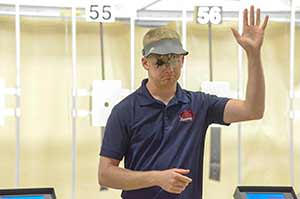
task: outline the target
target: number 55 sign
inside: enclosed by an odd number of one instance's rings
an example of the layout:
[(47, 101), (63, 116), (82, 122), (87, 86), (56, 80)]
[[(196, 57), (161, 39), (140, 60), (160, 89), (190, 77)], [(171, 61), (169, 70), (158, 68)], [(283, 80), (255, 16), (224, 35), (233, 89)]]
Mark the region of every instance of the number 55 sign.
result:
[(108, 1), (103, 1), (92, 1), (87, 3), (85, 10), (86, 21), (93, 22), (114, 22), (115, 20), (115, 8), (113, 4), (112, 6), (112, 3)]
[(215, 24), (220, 24), (222, 21), (222, 7), (215, 7), (217, 6), (211, 7), (198, 6), (195, 10), (196, 12), (196, 22), (202, 24), (206, 24), (210, 23)]

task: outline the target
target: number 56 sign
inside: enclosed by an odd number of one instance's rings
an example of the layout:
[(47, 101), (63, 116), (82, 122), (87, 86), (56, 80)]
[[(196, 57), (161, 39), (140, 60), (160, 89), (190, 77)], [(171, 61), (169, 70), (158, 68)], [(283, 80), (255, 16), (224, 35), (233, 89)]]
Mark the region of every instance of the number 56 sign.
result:
[(110, 2), (101, 0), (103, 1), (91, 1), (86, 5), (85, 10), (86, 21), (93, 22), (114, 22), (115, 20), (115, 6)]
[(218, 24), (222, 23), (222, 7), (214, 6), (208, 6), (210, 7), (204, 6), (198, 6), (195, 8), (195, 12), (196, 22), (202, 24), (206, 24), (210, 23), (214, 24)]

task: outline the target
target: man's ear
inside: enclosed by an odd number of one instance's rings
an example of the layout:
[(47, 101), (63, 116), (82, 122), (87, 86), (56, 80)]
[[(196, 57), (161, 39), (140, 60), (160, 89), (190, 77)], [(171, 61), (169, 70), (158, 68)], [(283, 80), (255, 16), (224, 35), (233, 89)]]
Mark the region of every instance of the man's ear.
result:
[(148, 66), (149, 63), (147, 59), (148, 58), (142, 57), (141, 61), (143, 66), (145, 70), (149, 70), (149, 64)]
[(185, 58), (185, 57), (183, 54), (181, 60), (183, 65)]

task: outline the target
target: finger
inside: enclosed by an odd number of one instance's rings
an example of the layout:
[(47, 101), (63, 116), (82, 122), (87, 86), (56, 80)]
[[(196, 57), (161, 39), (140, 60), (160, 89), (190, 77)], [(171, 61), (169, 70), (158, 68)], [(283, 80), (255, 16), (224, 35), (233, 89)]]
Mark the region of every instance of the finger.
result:
[(248, 27), (248, 10), (246, 9), (244, 9), (243, 18), (243, 24), (244, 30), (247, 25)]
[(173, 187), (184, 190), (186, 187), (186, 185), (185, 184), (177, 183), (173, 185)]
[(172, 185), (178, 187), (185, 187), (189, 185), (189, 183), (188, 182), (184, 182), (176, 179), (175, 182), (174, 180)]
[(169, 189), (169, 192), (179, 194), (183, 191), (182, 189), (174, 187), (173, 187)]
[(192, 182), (192, 179), (186, 176), (179, 174), (176, 176), (175, 175), (175, 179), (179, 181), (184, 183), (188, 183)]
[(260, 26), (260, 10), (259, 7), (256, 11), (256, 26)]
[(188, 169), (175, 169), (175, 173), (176, 172), (180, 174), (187, 174), (191, 171)]
[(192, 182), (192, 179), (186, 176), (179, 174), (175, 176), (175, 179), (179, 181), (184, 183), (188, 183)]
[(237, 41), (239, 41), (240, 37), (241, 37), (238, 31), (233, 28), (231, 28), (233, 34)]
[(269, 16), (266, 16), (262, 25), (261, 26), (261, 27), (264, 31), (266, 27), (269, 19)]
[(254, 8), (253, 4), (250, 8), (250, 25), (253, 26), (254, 24)]

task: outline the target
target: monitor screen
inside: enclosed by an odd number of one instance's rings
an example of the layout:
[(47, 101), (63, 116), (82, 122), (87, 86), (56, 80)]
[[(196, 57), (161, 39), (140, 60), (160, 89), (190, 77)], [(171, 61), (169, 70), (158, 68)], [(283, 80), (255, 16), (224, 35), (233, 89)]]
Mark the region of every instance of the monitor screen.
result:
[(30, 195), (26, 196), (0, 196), (0, 199), (46, 199), (45, 196), (41, 195)]
[(30, 189), (7, 189), (1, 190), (0, 188), (0, 199), (54, 199), (56, 198), (55, 193), (53, 188), (32, 188)]
[(297, 198), (293, 189), (293, 187), (283, 186), (238, 186), (235, 191), (234, 196), (235, 199), (297, 199)]
[(246, 198), (249, 199), (286, 199), (285, 195), (282, 193), (246, 193)]

